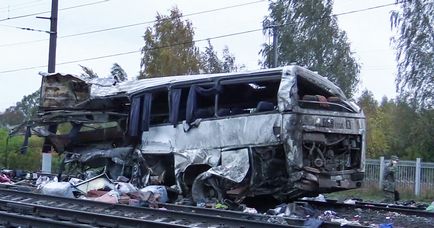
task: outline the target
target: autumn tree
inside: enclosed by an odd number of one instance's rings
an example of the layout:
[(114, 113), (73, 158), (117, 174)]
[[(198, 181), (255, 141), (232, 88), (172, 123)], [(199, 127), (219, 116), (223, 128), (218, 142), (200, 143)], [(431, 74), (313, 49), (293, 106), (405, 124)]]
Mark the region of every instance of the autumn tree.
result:
[[(293, 63), (304, 66), (322, 75), (327, 77), (341, 88), (346, 95), (352, 96), (358, 84), (359, 80), (360, 65), (356, 61), (350, 49), (350, 45), (347, 36), (345, 32), (339, 29), (336, 17), (332, 15), (333, 4), (333, 0), (312, 0), (308, 1), (288, 0), (278, 0), (274, 1), (270, 1), (269, 10), (269, 14), (265, 19), (263, 23), (263, 28), (265, 33), (271, 32), (270, 28), (274, 28), (277, 34), (277, 41), (278, 65), (287, 65)], [(269, 67), (270, 60), (274, 58), (274, 54), (273, 45), (268, 44), (264, 44), (260, 53), (263, 57), (262, 62), (262, 67)]]
[(226, 45), (222, 51), (222, 58), (220, 59), (217, 52), (212, 45), (210, 41), (208, 41), (208, 45), (205, 49), (205, 51), (201, 53), (201, 72), (206, 73), (223, 73), (236, 72), (244, 69), (245, 67), (244, 65), (240, 65), (236, 63), (236, 57), (230, 52), (228, 47)]
[(210, 41), (209, 39), (208, 41), (208, 45), (203, 53), (201, 53), (201, 69), (203, 73), (219, 73), (223, 72), (223, 63), (219, 58), (216, 51), (215, 51), (213, 46)]
[(94, 72), (91, 68), (81, 65), (79, 65), (81, 68), (83, 72), (81, 74), (82, 77), (88, 78), (90, 79), (97, 78), (99, 77), (97, 73)]
[(115, 80), (120, 82), (128, 80), (128, 78), (127, 74), (124, 70), (118, 63), (114, 63), (112, 67), (110, 72), (113, 77)]
[(170, 15), (167, 16), (157, 13), (155, 24), (151, 27), (147, 28), (144, 35), (144, 39), (145, 43), (141, 51), (142, 57), (140, 66), (141, 68), (139, 78), (143, 78), (161, 76), (196, 74), (200, 72), (200, 53), (193, 40), (194, 34), (194, 30), (192, 24), (189, 20), (182, 20), (182, 14), (176, 7), (170, 10)]
[(391, 41), (396, 50), (396, 57), (398, 72), (396, 82), (397, 91), (408, 99), (414, 102), (418, 106), (422, 108), (432, 108), (434, 104), (434, 0), (410, 0), (406, 1), (397, 1), (397, 4), (400, 4), (400, 9), (392, 12), (390, 18), (393, 31), (395, 31), (395, 36)]

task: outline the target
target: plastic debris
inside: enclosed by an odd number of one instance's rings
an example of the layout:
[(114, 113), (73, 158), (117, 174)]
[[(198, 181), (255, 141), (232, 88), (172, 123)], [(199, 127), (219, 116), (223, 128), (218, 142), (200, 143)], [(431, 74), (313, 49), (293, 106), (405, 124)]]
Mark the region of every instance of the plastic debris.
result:
[(433, 212), (434, 212), (434, 200), (426, 209), (426, 211)]
[(116, 182), (115, 188), (119, 193), (124, 194), (133, 192), (137, 192), (138, 190), (135, 186), (130, 183), (118, 182), (117, 184)]
[(114, 204), (118, 203), (119, 201), (120, 196), (119, 193), (113, 190), (112, 190), (101, 196), (93, 199), (95, 201), (103, 202), (107, 203)]
[(332, 218), (331, 221), (332, 222), (338, 223), (342, 226), (349, 225), (362, 225), (357, 221), (350, 221), (344, 218)]
[(147, 192), (152, 192), (153, 194), (152, 199), (149, 200), (152, 201), (154, 200), (158, 202), (165, 203), (168, 201), (168, 196), (167, 191), (165, 186), (155, 185), (150, 185), (140, 189), (140, 192), (144, 193)]
[(228, 209), (228, 206), (224, 204), (220, 203), (216, 203), (218, 204), (215, 204), (214, 208), (219, 209), (224, 209), (224, 210)]
[(244, 213), (257, 214), (258, 213), (256, 209), (255, 208), (251, 208), (247, 207), (243, 210)]
[(303, 197), (300, 199), (304, 200), (308, 200), (322, 202), (327, 202), (324, 196), (325, 195), (320, 194), (316, 197)]
[(86, 193), (91, 190), (108, 189), (113, 190), (111, 189), (115, 189), (115, 187), (113, 183), (110, 180), (105, 173), (104, 173), (92, 178), (84, 181), (80, 183), (75, 185), (76, 189), (77, 189), (83, 193), (87, 194)]
[(314, 198), (315, 201), (322, 202), (326, 202), (326, 200), (324, 196), (325, 195), (319, 194), (318, 196)]
[(13, 183), (8, 176), (2, 173), (0, 175), (0, 183), (5, 184), (13, 184)]
[(321, 227), (321, 226), (323, 222), (323, 221), (319, 219), (310, 218), (308, 219), (304, 222), (303, 227), (308, 228), (317, 228)]
[(393, 224), (391, 223), (386, 223), (385, 224), (381, 224), (380, 223), (379, 228), (393, 228)]
[(335, 216), (338, 214), (334, 211), (330, 210), (325, 210), (327, 211), (324, 211), (323, 215), (326, 216)]
[(68, 182), (58, 182), (50, 181), (52, 182), (45, 183), (41, 188), (41, 193), (46, 195), (50, 195), (64, 197), (72, 198), (74, 197), (73, 190), (73, 186)]
[(356, 200), (352, 199), (348, 199), (346, 200), (342, 203), (347, 204), (355, 205), (356, 204)]

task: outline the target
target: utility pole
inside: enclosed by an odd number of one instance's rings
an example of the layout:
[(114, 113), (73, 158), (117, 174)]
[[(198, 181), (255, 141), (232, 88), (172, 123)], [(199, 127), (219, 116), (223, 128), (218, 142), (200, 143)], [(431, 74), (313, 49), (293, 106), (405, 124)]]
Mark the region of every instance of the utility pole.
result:
[(273, 30), (273, 44), (274, 56), (274, 60), (273, 67), (277, 67), (278, 65), (278, 26), (274, 25), (272, 26)]
[[(273, 37), (273, 53), (272, 58), (273, 56), (273, 62), (271, 61), (271, 57), (269, 58), (268, 59), (268, 67), (270, 68), (279, 66), (278, 65), (278, 25), (273, 25), (275, 24), (264, 27), (267, 29), (272, 29)], [(269, 56), (271, 56), (271, 50), (269, 53)]]
[(55, 72), (56, 60), (56, 56), (57, 36), (57, 28), (58, 8), (58, 0), (52, 0), (51, 12), (50, 23), (50, 35), (49, 52), (48, 69), (48, 73), (53, 73)]
[[(58, 9), (58, 0), (52, 0), (51, 11), (51, 17), (47, 18), (45, 17), (39, 17), (37, 18), (48, 19), (50, 20), (50, 39), (49, 48), (48, 69), (48, 73), (54, 73), (56, 65), (56, 57), (57, 35), (57, 31)], [(42, 173), (49, 174), (51, 173), (52, 154), (51, 153), (51, 145), (45, 139), (42, 151)], [(57, 132), (57, 125), (50, 125), (47, 129), (51, 132)]]

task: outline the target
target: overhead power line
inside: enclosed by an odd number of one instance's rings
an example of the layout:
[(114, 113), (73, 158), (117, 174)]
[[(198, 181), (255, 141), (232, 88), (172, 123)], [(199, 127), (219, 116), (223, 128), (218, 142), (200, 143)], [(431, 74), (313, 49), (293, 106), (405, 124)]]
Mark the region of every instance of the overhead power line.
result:
[[(233, 36), (245, 34), (259, 31), (263, 31), (263, 28), (257, 28), (259, 29), (254, 29), (228, 34), (217, 36), (201, 39), (195, 40), (188, 42), (175, 43), (170, 45), (156, 47), (148, 50), (156, 49), (167, 48), (174, 46), (183, 45), (195, 42), (199, 42), (216, 39)], [(81, 62), (100, 59), (112, 57), (125, 55), (137, 53), (141, 52), (141, 50), (132, 50), (134, 51), (130, 51), (112, 54), (95, 57), (88, 58), (63, 62), (56, 64), (57, 65), (63, 65)], [(0, 74), (7, 73), (16, 72), (26, 70), (35, 69), (39, 68), (46, 67), (46, 65), (43, 65), (39, 66), (35, 66), (15, 69), (0, 71)], [(366, 9), (359, 9), (361, 10), (356, 10), (350, 11), (353, 13), (357, 13), (362, 11), (366, 11)], [(375, 8), (371, 7), (369, 8), (376, 9), (382, 7), (390, 6), (390, 4), (385, 5), (377, 6)], [(334, 14), (334, 16), (338, 16), (346, 14), (349, 14), (349, 12), (342, 12), (344, 13)], [(280, 27), (285, 25), (292, 24), (293, 23), (284, 23), (286, 24), (274, 25)]]
[[(42, 11), (40, 12), (34, 13), (22, 15), (0, 19), (0, 22), (9, 20), (22, 18), (34, 16), (46, 13), (50, 13), (52, 11)], [(68, 10), (83, 7), (98, 4), (103, 3), (108, 1), (110, 0), (101, 0), (96, 2), (83, 4), (69, 7), (59, 9), (59, 11)]]
[(30, 31), (42, 32), (50, 34), (49, 33), (51, 32), (49, 31), (36, 29), (24, 27), (15, 26), (0, 24), (0, 26), (13, 28), (18, 29)]
[(383, 8), (399, 4), (406, 2), (407, 1), (402, 1), (400, 2), (392, 3), (381, 5), (370, 7), (362, 9), (349, 11), (341, 13), (335, 14), (333, 15), (336, 16), (340, 16), (350, 14), (362, 12), (376, 9)]
[[(119, 26), (102, 29), (72, 34), (60, 36), (58, 36), (58, 39), (85, 35), (103, 32), (115, 30), (143, 25), (147, 24), (151, 24), (156, 22), (159, 20), (153, 20), (151, 21), (141, 22), (135, 23)], [(244, 3), (224, 7), (207, 10), (195, 12), (187, 14), (182, 15), (182, 17), (185, 17), (198, 15), (208, 13), (235, 8), (255, 4), (266, 1), (264, 0), (260, 0), (256, 1)], [(45, 41), (49, 39), (38, 39), (40, 40), (36, 40), (20, 42), (5, 44), (0, 44), (0, 47), (13, 46), (31, 43)]]
[[(199, 39), (191, 41), (185, 42), (181, 42), (168, 45), (160, 46), (152, 48), (146, 49), (148, 50), (152, 50), (172, 47), (176, 46), (183, 45), (200, 42), (217, 39), (234, 36), (250, 33), (255, 32), (262, 31), (262, 27), (258, 29), (247, 30), (245, 31), (239, 32), (221, 35), (207, 38)], [(82, 62), (86, 61), (95, 60), (113, 57), (118, 56), (128, 55), (130, 54), (139, 53), (143, 50), (132, 50), (134, 51), (130, 51), (112, 54), (94, 57), (68, 61), (58, 63), (58, 64), (55, 65), (65, 65), (69, 64)], [(0, 71), (0, 74), (15, 72), (40, 68), (47, 67), (47, 65), (42, 65), (38, 66), (34, 66), (22, 68), (8, 70)]]
[[(14, 9), (12, 10), (19, 9), (16, 7), (21, 7), (19, 8), (20, 10), (23, 6), (26, 7), (32, 5), (36, 5), (41, 3), (41, 2), (45, 0), (34, 0), (36, 1), (24, 2), (20, 4), (9, 5), (4, 7), (0, 7), (0, 11), (8, 11)], [(34, 3), (39, 2), (36, 4)]]
[[(150, 21), (136, 23), (113, 27), (103, 29), (95, 30), (84, 32), (72, 34), (60, 36), (58, 36), (59, 39), (79, 36), (92, 34), (109, 31), (117, 30), (125, 28), (138, 26), (141, 25), (154, 23), (158, 20), (154, 20)], [(182, 17), (192, 16), (207, 13), (239, 7), (259, 3), (265, 1), (263, 0), (256, 1), (240, 4), (219, 8), (208, 10), (196, 12), (188, 14), (184, 14)], [(339, 16), (356, 13), (387, 7), (405, 2), (406, 1), (402, 1), (402, 2), (386, 4), (382, 5), (355, 10), (334, 14), (331, 16)], [(49, 39), (39, 39), (37, 40), (25, 41), (6, 44), (0, 44), (0, 47), (6, 47), (19, 45), (32, 43), (41, 42)]]

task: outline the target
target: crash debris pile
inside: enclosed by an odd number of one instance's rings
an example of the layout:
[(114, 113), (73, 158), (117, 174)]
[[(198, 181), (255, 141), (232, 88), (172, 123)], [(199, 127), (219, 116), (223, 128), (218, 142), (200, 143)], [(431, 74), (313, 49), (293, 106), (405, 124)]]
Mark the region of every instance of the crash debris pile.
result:
[(120, 176), (116, 181), (110, 180), (105, 172), (96, 176), (86, 180), (81, 180), (76, 178), (72, 178), (68, 181), (58, 181), (57, 177), (41, 176), (36, 180), (37, 191), (43, 194), (63, 197), (84, 199), (97, 201), (114, 204), (123, 204), (133, 206), (141, 206), (158, 207), (158, 203), (165, 203), (169, 201), (169, 197), (165, 186), (150, 185), (140, 189), (136, 187), (132, 184), (127, 182), (129, 180)]
[[(376, 211), (364, 210), (359, 208), (352, 210), (326, 209), (322, 210), (305, 201), (298, 201), (280, 204), (270, 209), (261, 208), (260, 205), (249, 205), (238, 203), (228, 199), (220, 201), (216, 198), (212, 198), (205, 202), (194, 202), (191, 196), (184, 197), (179, 193), (175, 187), (168, 187), (160, 185), (150, 185), (140, 188), (131, 183), (129, 179), (123, 176), (119, 176), (116, 180), (110, 179), (106, 172), (89, 172), (88, 179), (70, 178), (66, 181), (59, 181), (58, 177), (28, 172), (5, 170), (0, 171), (0, 186), (2, 185), (11, 187), (15, 186), (28, 187), (33, 191), (47, 195), (91, 200), (113, 204), (121, 204), (140, 207), (147, 207), (164, 209), (164, 203), (170, 203), (225, 210), (231, 210), (254, 214), (264, 214), (269, 216), (267, 222), (275, 224), (280, 224), (287, 225), (287, 219), (305, 219), (304, 227), (320, 227), (325, 222), (330, 222), (340, 224), (341, 226), (350, 225), (356, 225), (375, 227), (403, 227), (395, 224), (402, 224), (405, 220), (419, 222), (425, 218), (410, 217), (396, 212), (390, 212), (384, 213)], [(316, 197), (306, 198), (301, 198), (304, 200), (324, 202), (330, 201), (325, 196), (320, 194)], [(347, 199), (343, 201), (346, 204), (354, 204), (362, 199)], [(423, 207), (428, 211), (434, 210), (434, 202)], [(407, 205), (419, 206), (415, 201), (401, 203)]]

